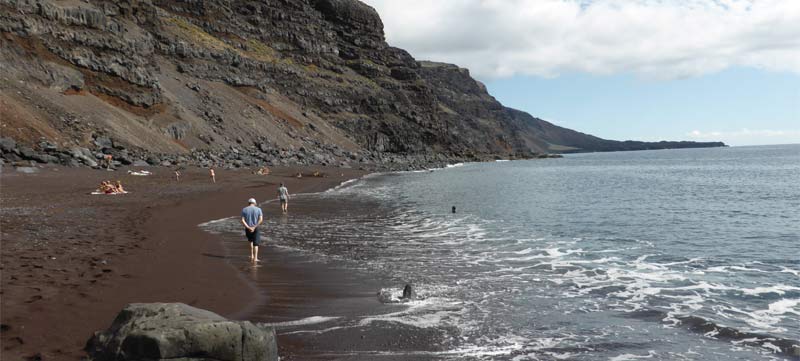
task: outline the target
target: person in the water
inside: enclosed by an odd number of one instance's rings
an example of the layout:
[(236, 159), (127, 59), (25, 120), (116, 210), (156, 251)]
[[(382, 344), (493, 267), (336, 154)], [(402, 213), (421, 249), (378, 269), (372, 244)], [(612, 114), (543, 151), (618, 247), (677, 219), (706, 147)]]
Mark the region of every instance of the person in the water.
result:
[(278, 196), (280, 201), (281, 207), (283, 213), (287, 213), (288, 211), (288, 204), (289, 194), (288, 190), (284, 184), (285, 183), (281, 183), (280, 187), (278, 189)]
[(243, 209), (241, 215), (241, 222), (245, 228), (245, 234), (247, 239), (250, 244), (250, 260), (253, 262), (259, 262), (258, 255), (259, 246), (261, 245), (260, 233), (258, 228), (263, 222), (263, 212), (257, 205), (257, 201), (253, 198), (248, 199), (248, 206)]

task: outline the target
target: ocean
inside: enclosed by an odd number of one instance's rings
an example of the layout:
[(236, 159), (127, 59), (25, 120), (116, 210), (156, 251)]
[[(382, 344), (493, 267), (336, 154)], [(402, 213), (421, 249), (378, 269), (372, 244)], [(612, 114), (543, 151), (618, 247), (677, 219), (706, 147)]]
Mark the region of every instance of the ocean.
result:
[[(800, 358), (800, 145), (770, 146), (577, 154), (558, 159), (465, 164), (429, 171), (370, 175), (322, 193), (296, 196), (290, 207), (315, 210), (268, 220), (269, 243), (334, 263), (384, 285), (374, 302), (396, 303), (398, 308), (385, 314), (317, 315), (288, 329), (318, 335), (354, 328), (400, 326), (439, 334), (439, 350), (371, 350), (363, 360), (386, 355), (438, 359), (547, 360), (795, 360)], [(211, 231), (241, 234), (235, 218), (204, 225)], [(404, 284), (413, 284), (419, 298), (405, 302), (399, 298)]]

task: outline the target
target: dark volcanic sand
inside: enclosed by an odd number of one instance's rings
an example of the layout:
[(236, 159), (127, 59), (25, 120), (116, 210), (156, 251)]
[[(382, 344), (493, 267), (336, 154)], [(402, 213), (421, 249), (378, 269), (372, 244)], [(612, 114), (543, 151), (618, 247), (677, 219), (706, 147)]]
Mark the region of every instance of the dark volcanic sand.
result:
[[(443, 332), (437, 329), (422, 329), (410, 326), (377, 322), (361, 327), (340, 329), (318, 334), (312, 331), (335, 327), (336, 322), (326, 322), (308, 325), (279, 325), (318, 316), (332, 316), (347, 319), (357, 319), (363, 316), (386, 314), (406, 309), (402, 304), (385, 304), (378, 301), (377, 291), (384, 287), (397, 285), (388, 284), (374, 275), (346, 268), (339, 261), (325, 261), (320, 258), (269, 246), (264, 247), (261, 266), (254, 267), (246, 260), (250, 250), (243, 240), (230, 238), (226, 243), (228, 260), (237, 268), (255, 285), (263, 301), (250, 308), (244, 318), (251, 321), (276, 325), (281, 360), (372, 360), (378, 358), (382, 360), (422, 360), (437, 359), (436, 355), (426, 353), (441, 351)], [(266, 204), (265, 211), (267, 217), (279, 215)], [(305, 208), (295, 207), (291, 212), (303, 212)]]
[[(235, 318), (248, 318), (257, 313), (262, 314), (272, 298), (278, 316), (292, 317), (292, 304), (309, 304), (327, 291), (322, 287), (288, 288), (308, 294), (279, 296), (280, 292), (258, 291), (245, 273), (237, 269), (237, 262), (230, 260), (218, 237), (202, 230), (196, 225), (206, 221), (237, 215), (248, 197), (256, 197), (259, 201), (273, 196), (278, 182), (285, 182), (292, 193), (321, 191), (363, 174), (355, 170), (310, 168), (274, 168), (272, 176), (257, 176), (245, 171), (217, 170), (217, 184), (211, 184), (205, 169), (184, 170), (180, 183), (175, 183), (171, 169), (151, 168), (156, 175), (148, 177), (129, 176), (123, 171), (111, 172), (82, 169), (46, 168), (35, 174), (20, 174), (5, 166), (0, 179), (0, 252), (1, 270), (0, 311), (2, 360), (24, 359), (39, 354), (43, 360), (81, 358), (84, 344), (94, 331), (106, 328), (124, 305), (134, 302), (182, 302)], [(291, 286), (294, 278), (305, 280), (289, 263), (281, 267), (281, 258), (270, 255), (267, 246), (263, 257), (270, 265), (258, 275), (267, 275)], [(100, 182), (107, 179), (121, 180), (130, 194), (115, 196), (88, 195)], [(326, 178), (304, 177), (299, 179), (291, 176), (299, 171), (309, 174), (318, 169), (327, 174)], [(286, 347), (300, 347), (288, 339)]]
[[(440, 328), (421, 328), (386, 322), (373, 322), (366, 325), (353, 327), (352, 323), (357, 322), (367, 316), (382, 315), (407, 310), (407, 305), (378, 301), (377, 292), (383, 288), (404, 286), (382, 276), (355, 269), (352, 262), (325, 256), (325, 249), (319, 253), (277, 247), (271, 241), (274, 235), (269, 229), (276, 223), (292, 223), (296, 215), (306, 216), (311, 215), (323, 217), (327, 214), (345, 213), (363, 205), (358, 203), (336, 202), (305, 202), (290, 201), (289, 214), (282, 215), (277, 202), (262, 204), (268, 223), (262, 227), (262, 238), (266, 239), (266, 246), (261, 248), (259, 256), (263, 261), (255, 266), (248, 260), (249, 247), (242, 234), (224, 232), (215, 234), (224, 246), (225, 251), (213, 257), (225, 257), (234, 268), (238, 269), (247, 281), (255, 286), (258, 301), (236, 316), (254, 322), (272, 324), (277, 331), (280, 356), (282, 360), (425, 360), (441, 358), (442, 345), (449, 332)], [(336, 320), (306, 323), (311, 317), (338, 317)], [(339, 247), (336, 243), (338, 239), (333, 236), (327, 239), (331, 247)]]

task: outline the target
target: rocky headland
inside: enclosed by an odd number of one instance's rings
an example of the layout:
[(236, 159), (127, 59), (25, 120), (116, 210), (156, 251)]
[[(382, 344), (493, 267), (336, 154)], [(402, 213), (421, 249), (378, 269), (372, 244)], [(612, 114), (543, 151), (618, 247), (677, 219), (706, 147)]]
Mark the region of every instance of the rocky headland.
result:
[(115, 165), (206, 166), (243, 167), (263, 165), (327, 165), (373, 169), (417, 168), (460, 161), (541, 157), (552, 153), (724, 146), (720, 143), (611, 141), (566, 129), (502, 105), (466, 70), (455, 65), (415, 60), (408, 52), (386, 44), (381, 19), (374, 9), (356, 0), (175, 1), (171, 0), (129, 1), (0, 0), (0, 101), (1, 159), (15, 164), (52, 163), (74, 166), (96, 166), (105, 153), (114, 156)]

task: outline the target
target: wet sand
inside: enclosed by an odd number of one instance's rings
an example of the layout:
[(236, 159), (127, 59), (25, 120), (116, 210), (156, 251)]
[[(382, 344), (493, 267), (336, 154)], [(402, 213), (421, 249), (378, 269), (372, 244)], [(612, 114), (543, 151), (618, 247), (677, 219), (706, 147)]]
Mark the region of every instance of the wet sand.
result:
[[(361, 322), (372, 317), (406, 311), (409, 305), (401, 303), (382, 303), (376, 294), (383, 288), (401, 289), (405, 282), (385, 275), (364, 271), (359, 256), (348, 253), (348, 246), (340, 243), (334, 234), (326, 235), (326, 246), (307, 248), (302, 245), (303, 239), (280, 233), (293, 239), (274, 242), (270, 227), (306, 219), (331, 216), (346, 222), (347, 217), (340, 217), (366, 205), (358, 202), (310, 201), (306, 199), (290, 202), (289, 214), (281, 214), (278, 203), (261, 204), (268, 222), (264, 227), (262, 235), (266, 242), (260, 253), (261, 263), (254, 266), (248, 259), (250, 249), (239, 232), (230, 232), (228, 226), (214, 225), (203, 228), (215, 233), (224, 247), (224, 256), (256, 289), (259, 301), (239, 316), (253, 322), (269, 324), (277, 329), (279, 351), (282, 360), (426, 360), (441, 358), (438, 352), (443, 351), (444, 339), (453, 334), (440, 328), (421, 328), (394, 322)], [(296, 242), (301, 249), (282, 247), (275, 244), (292, 244)], [(343, 258), (334, 255), (342, 251), (347, 255)], [(376, 245), (375, 251), (380, 253), (381, 245)], [(381, 212), (370, 207), (367, 212)]]
[[(327, 292), (321, 284), (336, 284), (334, 277), (344, 277), (345, 273), (331, 274), (324, 269), (310, 270), (305, 275), (288, 258), (270, 254), (268, 246), (262, 254), (266, 265), (258, 274), (273, 277), (274, 290), (264, 289), (233, 259), (218, 237), (196, 227), (202, 222), (236, 215), (250, 196), (261, 201), (273, 196), (278, 183), (285, 182), (292, 193), (319, 192), (361, 175), (361, 171), (329, 168), (274, 168), (271, 176), (257, 176), (245, 171), (217, 170), (217, 184), (211, 184), (206, 171), (201, 169), (184, 170), (180, 183), (175, 183), (171, 169), (153, 168), (155, 175), (148, 177), (129, 176), (124, 171), (110, 172), (83, 169), (47, 168), (35, 174), (19, 174), (6, 167), (0, 177), (0, 267), (1, 275), (0, 306), (2, 359), (78, 359), (84, 354), (82, 348), (93, 332), (107, 327), (121, 308), (131, 302), (182, 302), (216, 312), (231, 318), (248, 319), (267, 314), (288, 319), (299, 314), (296, 307), (309, 307)], [(89, 195), (99, 182), (107, 179), (121, 180), (130, 194), (114, 196)], [(292, 177), (298, 172), (309, 174), (321, 169), (329, 177)], [(287, 349), (304, 348), (302, 340), (286, 340)], [(317, 278), (319, 283), (298, 288), (294, 282)], [(279, 284), (288, 285), (283, 290), (297, 293), (281, 295)]]

